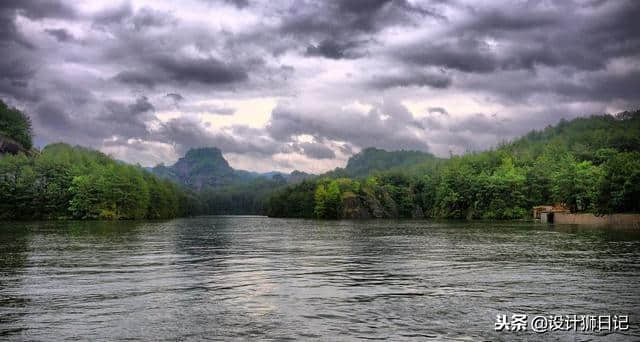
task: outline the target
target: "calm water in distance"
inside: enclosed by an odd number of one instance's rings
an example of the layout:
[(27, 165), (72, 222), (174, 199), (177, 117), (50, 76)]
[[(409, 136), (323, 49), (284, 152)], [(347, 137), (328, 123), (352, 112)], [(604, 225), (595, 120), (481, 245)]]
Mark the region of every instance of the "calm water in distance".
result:
[[(447, 222), (405, 220), (341, 221), (322, 221), (249, 217), (200, 217), (162, 222), (80, 222), (0, 223), (0, 340), (204, 340), (316, 340), (337, 341), (367, 339), (421, 340), (640, 341), (640, 232), (631, 230), (570, 226), (551, 226), (531, 223)], [(630, 331), (606, 335), (554, 332), (547, 334), (495, 332), (496, 314), (630, 314)]]

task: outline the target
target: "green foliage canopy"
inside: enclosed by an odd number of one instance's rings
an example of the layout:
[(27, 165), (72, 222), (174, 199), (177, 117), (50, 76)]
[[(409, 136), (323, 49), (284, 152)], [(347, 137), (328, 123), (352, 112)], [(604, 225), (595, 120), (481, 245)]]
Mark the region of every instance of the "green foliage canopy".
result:
[(8, 107), (1, 99), (0, 101), (0, 134), (12, 139), (19, 143), (27, 150), (31, 149), (33, 145), (32, 140), (32, 131), (30, 118), (22, 112), (15, 108)]

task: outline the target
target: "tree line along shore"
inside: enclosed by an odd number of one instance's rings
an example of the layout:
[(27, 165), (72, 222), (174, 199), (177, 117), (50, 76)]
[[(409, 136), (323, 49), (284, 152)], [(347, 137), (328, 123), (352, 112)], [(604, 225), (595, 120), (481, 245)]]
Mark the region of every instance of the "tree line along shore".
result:
[[(167, 167), (150, 169), (118, 161), (98, 151), (62, 143), (51, 144), (39, 150), (33, 148), (29, 116), (0, 102), (0, 220), (35, 219), (160, 219), (203, 214), (264, 214), (268, 216), (331, 219), (433, 217), (438, 218), (493, 219), (528, 219), (534, 206), (559, 203), (575, 213), (591, 213), (598, 215), (617, 213), (640, 213), (640, 111), (578, 118), (536, 131), (487, 151), (469, 153), (444, 159), (419, 151), (388, 151), (368, 148), (353, 156), (345, 166), (321, 175), (297, 173), (291, 175), (253, 175), (217, 165), (207, 168), (199, 167), (201, 174), (176, 178)], [(193, 153), (200, 166), (212, 163), (205, 153)], [(198, 187), (184, 179), (197, 179)], [(216, 173), (223, 169), (225, 177)]]

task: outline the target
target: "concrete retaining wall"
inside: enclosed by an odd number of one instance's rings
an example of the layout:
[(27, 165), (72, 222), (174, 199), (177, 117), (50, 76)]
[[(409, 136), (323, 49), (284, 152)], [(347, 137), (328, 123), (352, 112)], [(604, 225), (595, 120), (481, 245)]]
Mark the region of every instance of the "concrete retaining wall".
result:
[(580, 214), (556, 213), (555, 212), (553, 222), (559, 224), (579, 224), (602, 225), (625, 226), (632, 226), (636, 228), (640, 228), (640, 214), (617, 214), (602, 216), (596, 216), (592, 214)]

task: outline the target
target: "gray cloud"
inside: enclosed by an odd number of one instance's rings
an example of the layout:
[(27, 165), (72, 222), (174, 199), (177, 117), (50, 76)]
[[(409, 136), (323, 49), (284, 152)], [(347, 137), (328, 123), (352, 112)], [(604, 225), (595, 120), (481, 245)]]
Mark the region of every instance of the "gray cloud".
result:
[(321, 141), (325, 140), (346, 141), (361, 148), (375, 146), (394, 150), (399, 149), (407, 149), (428, 151), (428, 145), (422, 138), (420, 134), (415, 132), (416, 126), (416, 121), (410, 112), (402, 105), (392, 102), (386, 102), (378, 105), (366, 114), (352, 112), (335, 108), (327, 108), (326, 112), (320, 113), (313, 111), (301, 111), (286, 107), (276, 107), (272, 113), (271, 120), (265, 129), (272, 138), (278, 141), (292, 141), (297, 135), (310, 135)]
[(65, 29), (45, 29), (45, 33), (46, 32), (60, 42), (69, 42), (75, 40), (74, 36)]
[(422, 87), (426, 86), (434, 88), (446, 88), (450, 86), (452, 81), (448, 76), (442, 73), (427, 73), (416, 71), (412, 72), (407, 72), (400, 74), (380, 74), (374, 75), (371, 79), (367, 81), (368, 85), (375, 89), (384, 89), (396, 87), (408, 87), (413, 86)]
[[(285, 165), (288, 157), (299, 160), (301, 154), (317, 165), (329, 165), (363, 147), (430, 150), (446, 156), (449, 151), (477, 150), (568, 117), (639, 107), (640, 73), (640, 5), (634, 0), (605, 1), (515, 2), (496, 0), (481, 3), (469, 0), (443, 1), (370, 0), (292, 1), (205, 0), (163, 5), (100, 1), (81, 7), (68, 0), (9, 0), (0, 2), (0, 47), (6, 53), (0, 61), (0, 97), (32, 114), (37, 141), (41, 144), (59, 140), (117, 151), (124, 158), (142, 157), (147, 163), (198, 146), (217, 146), (224, 151), (263, 163), (278, 155), (273, 167)], [(170, 150), (157, 153), (157, 145)]]
[(32, 19), (55, 18), (69, 19), (76, 17), (77, 13), (75, 9), (63, 2), (54, 0), (3, 0), (0, 6), (0, 11), (13, 11), (17, 14)]
[(145, 85), (143, 86), (152, 87), (160, 83), (175, 82), (184, 84), (192, 82), (209, 85), (215, 85), (228, 84), (247, 80), (248, 74), (242, 67), (226, 63), (213, 58), (181, 58), (173, 56), (162, 55), (152, 57), (147, 60), (149, 69), (144, 71), (130, 70), (121, 72), (115, 76), (115, 79), (123, 83)]
[(306, 55), (311, 56), (319, 56), (331, 59), (354, 58), (358, 56), (353, 50), (358, 46), (358, 43), (352, 42), (342, 43), (327, 39), (326, 39), (315, 45), (309, 45), (306, 50)]
[(252, 154), (261, 155), (271, 155), (283, 151), (283, 146), (266, 137), (255, 135), (257, 131), (253, 131), (246, 127), (236, 127), (234, 131), (235, 135), (223, 132), (213, 132), (209, 131), (198, 121), (187, 119), (173, 119), (162, 125), (160, 131), (155, 134), (155, 138), (161, 141), (174, 143), (180, 153), (185, 153), (189, 148), (207, 146), (216, 146), (226, 153)]
[(233, 5), (239, 8), (244, 8), (248, 6), (249, 6), (249, 0), (222, 0), (225, 2)]
[(494, 54), (484, 42), (474, 39), (460, 39), (454, 38), (449, 41), (433, 44), (426, 44), (420, 43), (420, 46), (416, 46), (410, 47), (399, 52), (399, 56), (403, 61), (417, 65), (435, 66), (458, 70), (464, 72), (476, 72), (485, 73), (493, 71), (497, 68), (499, 62)]
[(314, 159), (331, 159), (336, 157), (335, 152), (326, 146), (322, 144), (313, 142), (305, 142), (297, 144), (302, 150), (304, 154)]
[(175, 102), (177, 103), (178, 102), (184, 101), (185, 99), (181, 94), (177, 93), (169, 93), (165, 96), (171, 99)]
[(289, 9), (288, 13), (283, 18), (278, 30), (282, 34), (303, 39), (313, 39), (322, 41), (319, 45), (311, 45), (307, 50), (308, 55), (320, 55), (329, 58), (344, 58), (347, 49), (353, 48), (352, 43), (338, 43), (339, 41), (350, 42), (356, 37), (364, 38), (388, 27), (412, 25), (425, 17), (441, 17), (432, 10), (411, 5), (405, 0), (339, 0), (335, 1), (319, 2), (308, 1), (297, 3)]
[(133, 10), (131, 4), (127, 1), (125, 1), (115, 6), (109, 7), (101, 11), (94, 15), (94, 24), (102, 25), (106, 25), (110, 24), (119, 23), (132, 16), (133, 14)]
[(428, 110), (429, 113), (432, 114), (437, 113), (443, 115), (448, 115), (448, 111), (444, 108), (440, 107), (429, 107)]

